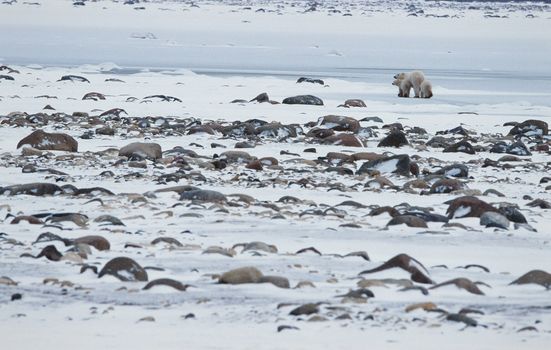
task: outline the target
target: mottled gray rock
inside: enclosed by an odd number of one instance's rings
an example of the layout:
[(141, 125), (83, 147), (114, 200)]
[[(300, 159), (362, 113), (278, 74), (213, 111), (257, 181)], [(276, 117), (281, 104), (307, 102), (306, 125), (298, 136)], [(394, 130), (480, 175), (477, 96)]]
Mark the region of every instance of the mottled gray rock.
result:
[(508, 229), (510, 222), (506, 217), (499, 213), (495, 212), (484, 212), (480, 217), (480, 225), (488, 227), (495, 227), (499, 228)]
[(313, 105), (323, 105), (323, 101), (319, 98), (315, 96), (311, 95), (299, 95), (297, 96), (285, 98), (282, 102), (284, 104), (294, 104)]

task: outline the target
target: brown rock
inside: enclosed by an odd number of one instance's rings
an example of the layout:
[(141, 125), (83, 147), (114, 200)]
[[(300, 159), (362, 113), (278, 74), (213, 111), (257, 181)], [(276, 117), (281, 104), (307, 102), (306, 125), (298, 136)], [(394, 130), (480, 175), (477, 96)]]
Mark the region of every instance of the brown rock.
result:
[(100, 251), (110, 250), (110, 244), (108, 240), (101, 236), (97, 235), (88, 235), (90, 236), (86, 236), (80, 237), (78, 238), (73, 241), (74, 244), (86, 244), (95, 248)]
[(339, 133), (332, 136), (327, 137), (323, 139), (323, 143), (326, 144), (338, 145), (348, 147), (362, 147), (364, 146), (361, 140), (357, 137), (355, 135), (343, 133)]
[(138, 155), (142, 157), (154, 160), (158, 159), (162, 157), (162, 150), (160, 145), (156, 143), (146, 143), (136, 142), (125, 146), (119, 150), (119, 156), (131, 157), (134, 155)]
[(128, 281), (132, 282), (137, 281), (147, 281), (148, 277), (147, 273), (137, 262), (132, 259), (125, 257), (118, 257), (113, 259), (106, 263), (99, 273), (98, 275), (99, 279), (105, 275), (111, 275), (117, 278), (122, 281)]
[(41, 130), (36, 130), (29, 135), (24, 138), (17, 144), (17, 149), (24, 145), (29, 145), (34, 148), (40, 150), (52, 150), (57, 151), (78, 152), (78, 142), (74, 138), (69, 135), (61, 133), (48, 133)]
[(387, 224), (387, 226), (406, 224), (407, 226), (412, 227), (426, 228), (428, 227), (426, 222), (422, 219), (418, 217), (411, 215), (397, 215), (399, 216), (394, 216)]
[(261, 271), (254, 267), (242, 267), (232, 270), (228, 271), (222, 274), (219, 279), (219, 283), (226, 284), (237, 284), (254, 283), (258, 283), (262, 280), (263, 275)]
[(541, 270), (531, 270), (514, 281), (509, 284), (537, 284), (549, 289), (551, 288), (551, 274), (545, 271)]
[(454, 179), (442, 179), (437, 181), (432, 185), (430, 189), (430, 193), (448, 193), (459, 190), (463, 189), (465, 186), (461, 181)]
[(319, 124), (333, 130), (338, 131), (349, 131), (355, 133), (359, 130), (360, 126), (359, 122), (355, 119), (350, 117), (333, 115), (328, 115), (320, 118)]
[(475, 197), (469, 196), (464, 196), (455, 199), (449, 202), (449, 206), (446, 212), (449, 218), (476, 217), (480, 217), (484, 213), (489, 211), (494, 212), (498, 212), (498, 210), (489, 204)]

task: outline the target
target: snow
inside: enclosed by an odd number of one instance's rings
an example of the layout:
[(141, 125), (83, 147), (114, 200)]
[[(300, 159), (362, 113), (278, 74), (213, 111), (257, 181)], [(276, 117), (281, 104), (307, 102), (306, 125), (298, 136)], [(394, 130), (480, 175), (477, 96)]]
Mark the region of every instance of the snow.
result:
[[(502, 155), (483, 152), (471, 155), (403, 147), (384, 151), (466, 164), (472, 177), (468, 187), (482, 192), (490, 187), (507, 195), (499, 200), (517, 204), (537, 233), (524, 229), (504, 231), (479, 226), (479, 218), (463, 218), (471, 208), (459, 207), (452, 221), (475, 229), (443, 228), (441, 223), (429, 223), (429, 230), (448, 233), (436, 236), (404, 225), (386, 227), (389, 215), (366, 216), (370, 209), (346, 208), (346, 218), (298, 214), (351, 200), (367, 205), (393, 206), (405, 202), (443, 214), (454, 194), (422, 195), (377, 188), (354, 189), (369, 178), (322, 173), (311, 163), (329, 152), (384, 152), (375, 146), (385, 133), (381, 123), (361, 122), (362, 127), (379, 127), (364, 148), (273, 141), (268, 138), (247, 152), (256, 157), (276, 156), (282, 167), (302, 170), (319, 187), (277, 183), (292, 176), (269, 168), (259, 173), (239, 165), (222, 172), (194, 167), (208, 178), (207, 183), (185, 179), (176, 184), (157, 184), (152, 178), (166, 172), (149, 162), (146, 170), (113, 165), (119, 158), (98, 161), (87, 154), (136, 142), (158, 142), (165, 151), (180, 145), (210, 160), (213, 154), (233, 149), (237, 140), (214, 135), (161, 136), (134, 130), (86, 140), (79, 137), (87, 130), (79, 127), (57, 130), (50, 124), (44, 131), (69, 133), (80, 142), (76, 159), (55, 159), (62, 151), (47, 157), (18, 158), (17, 142), (34, 130), (28, 127), (9, 127), (1, 124), (12, 111), (39, 113), (46, 104), (69, 114), (78, 111), (95, 115), (112, 108), (124, 108), (130, 117), (159, 117), (154, 125), (186, 118), (227, 121), (257, 119), (285, 124), (303, 124), (331, 114), (357, 118), (378, 116), (387, 124), (398, 122), (426, 129), (431, 135), (461, 125), (479, 133), (509, 133), (503, 122), (536, 119), (551, 122), (551, 74), (548, 63), (551, 52), (548, 30), (551, 14), (546, 5), (492, 4), (493, 11), (509, 18), (484, 18), (485, 10), (468, 10), (466, 4), (433, 2), (334, 2), (336, 9), (350, 9), (353, 16), (331, 13), (326, 1), (317, 12), (305, 12), (306, 2), (272, 2), (248, 4), (198, 1), (198, 8), (182, 2), (142, 2), (143, 10), (111, 1), (86, 2), (86, 7), (74, 7), (70, 1), (42, 1), (39, 7), (19, 2), (12, 5), (0, 4), (0, 62), (20, 71), (13, 81), (0, 81), (0, 187), (22, 183), (45, 182), (86, 187), (102, 186), (120, 195), (101, 196), (104, 206), (83, 197), (0, 196), (0, 230), (24, 245), (0, 241), (0, 274), (19, 282), (19, 286), (0, 285), (0, 339), (7, 348), (48, 350), (62, 347), (139, 349), (188, 347), (194, 349), (331, 349), (368, 347), (389, 349), (422, 348), (547, 349), (551, 336), (550, 292), (536, 285), (508, 286), (511, 281), (533, 268), (551, 271), (549, 211), (526, 207), (525, 194), (551, 201), (549, 191), (540, 182), (550, 155), (534, 151), (529, 161), (540, 167), (505, 170), (480, 166), (485, 158), (496, 160)], [(147, 270), (150, 280), (167, 277), (192, 285), (185, 293), (162, 287), (142, 292), (144, 282), (124, 283), (110, 276), (99, 279), (90, 271), (79, 275), (79, 264), (18, 257), (24, 253), (36, 254), (49, 243), (64, 253), (67, 248), (60, 241), (31, 245), (39, 234), (48, 231), (70, 238), (99, 233), (111, 241), (112, 251), (95, 251), (85, 262), (100, 267), (115, 256), (130, 256), (143, 266), (163, 267), (165, 271)], [(420, 260), (436, 282), (462, 277), (487, 283), (493, 288), (481, 287), (486, 296), (476, 296), (454, 287), (438, 289), (425, 296), (417, 291), (399, 292), (397, 286), (372, 287), (375, 297), (364, 304), (343, 304), (334, 296), (357, 288), (358, 272), (376, 267), (401, 252)], [(184, 183), (227, 194), (243, 193), (271, 203), (288, 194), (303, 200), (303, 204), (278, 204), (280, 213), (258, 205), (240, 207), (186, 206), (177, 193), (157, 193), (145, 203), (132, 196)], [(314, 283), (316, 288), (280, 289), (270, 284), (229, 286), (216, 284), (212, 276), (240, 266), (256, 266), (266, 275), (286, 276), (293, 287), (305, 279)], [(435, 96), (429, 100), (398, 98), (392, 75), (413, 69), (421, 69), (433, 84)], [(91, 217), (86, 228), (62, 222), (63, 230), (24, 223), (12, 225), (8, 212), (16, 216), (48, 212), (79, 212)], [(464, 328), (463, 324), (444, 321), (439, 313), (404, 312), (406, 305), (429, 301), (453, 313), (467, 307), (485, 311), (473, 317), (488, 328)], [(310, 94), (323, 98), (324, 106), (273, 105), (266, 103), (229, 104), (234, 99), (249, 100), (265, 91), (276, 102), (290, 96)], [(234, 258), (201, 252), (211, 245), (230, 249), (236, 243), (259, 241), (278, 246), (278, 254), (238, 252)], [(320, 306), (330, 321), (309, 322), (287, 315), (292, 308), (306, 302), (328, 302)], [(21, 173), (21, 166), (27, 161), (69, 173), (65, 179), (44, 173)], [(391, 161), (378, 168), (398, 187), (410, 180), (390, 173), (398, 161)], [(125, 227), (107, 226), (92, 220), (107, 213), (123, 220)], [(410, 278), (402, 269), (361, 276), (365, 278)], [(410, 3), (432, 14), (451, 16), (447, 18), (407, 16)], [(184, 244), (183, 249), (150, 242), (160, 236), (174, 237)], [(139, 101), (155, 93), (178, 97), (183, 102)], [(82, 289), (42, 283), (47, 276), (71, 281)], [(367, 108), (337, 108), (350, 97), (365, 100)], [(92, 83), (56, 81), (67, 74), (86, 76)], [(327, 86), (295, 82), (300, 76), (322, 78)], [(372, 259), (333, 257), (364, 249)], [(81, 100), (91, 90), (106, 94), (106, 101)], [(298, 250), (312, 245), (324, 254), (293, 254)], [(491, 273), (458, 267), (475, 263), (488, 267)], [(250, 179), (274, 180), (270, 186), (252, 186)], [(346, 185), (344, 191), (328, 190), (334, 181)], [(526, 326), (535, 326), (540, 332), (516, 332)], [(301, 328), (277, 332), (278, 324)], [(115, 172), (114, 178), (98, 176), (106, 169)], [(23, 293), (21, 301), (8, 301), (13, 293)], [(353, 320), (335, 320), (347, 311)], [(212, 142), (223, 144), (226, 149), (210, 149)], [(360, 229), (341, 227), (343, 223), (361, 225)], [(143, 249), (124, 247), (128, 242), (141, 245)], [(317, 153), (303, 153), (306, 147), (316, 147)], [(151, 315), (156, 322), (136, 322)], [(328, 306), (343, 306), (344, 310), (330, 311)], [(279, 303), (293, 303), (291, 307), (276, 308)], [(280, 156), (282, 150), (301, 156)], [(497, 198), (480, 196), (492, 204)], [(35, 98), (44, 94), (58, 98)], [(131, 178), (137, 171), (143, 178)], [(182, 318), (192, 312), (196, 318)]]

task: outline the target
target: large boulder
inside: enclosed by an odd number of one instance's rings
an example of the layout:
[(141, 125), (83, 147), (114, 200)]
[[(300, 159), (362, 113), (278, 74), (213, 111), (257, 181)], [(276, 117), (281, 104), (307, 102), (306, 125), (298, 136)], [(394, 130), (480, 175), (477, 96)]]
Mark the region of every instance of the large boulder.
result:
[(125, 146), (119, 150), (119, 156), (124, 156), (130, 158), (138, 156), (139, 157), (154, 160), (158, 159), (162, 157), (162, 150), (160, 145), (156, 143), (146, 143), (136, 142)]
[(224, 273), (219, 277), (219, 283), (226, 284), (235, 284), (256, 283), (260, 283), (263, 277), (263, 275), (261, 271), (254, 267), (242, 267), (235, 269), (231, 270)]
[(349, 131), (355, 133), (359, 130), (360, 126), (359, 122), (355, 119), (350, 117), (334, 115), (328, 115), (323, 117), (319, 120), (318, 124), (336, 131)]
[(66, 151), (71, 152), (78, 152), (78, 142), (74, 138), (69, 135), (61, 133), (48, 133), (41, 130), (36, 130), (29, 135), (24, 138), (17, 143), (17, 149), (25, 145), (29, 145), (34, 148), (40, 150)]
[(282, 102), (284, 104), (294, 104), (313, 105), (323, 105), (323, 101), (319, 98), (315, 96), (311, 95), (299, 95), (297, 96), (285, 98)]
[(510, 130), (509, 135), (520, 135), (529, 137), (532, 136), (539, 136), (548, 135), (548, 125), (546, 122), (539, 120), (527, 120), (523, 122), (516, 125)]

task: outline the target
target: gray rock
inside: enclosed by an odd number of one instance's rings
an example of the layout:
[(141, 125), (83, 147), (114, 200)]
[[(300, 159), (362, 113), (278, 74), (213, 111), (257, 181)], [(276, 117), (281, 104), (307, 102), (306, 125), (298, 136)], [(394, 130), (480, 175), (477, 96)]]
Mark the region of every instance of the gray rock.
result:
[(490, 211), (483, 213), (480, 217), (480, 225), (482, 225), (488, 227), (495, 227), (499, 228), (508, 229), (510, 224), (510, 222), (506, 217), (499, 213), (495, 212), (488, 212)]
[(549, 289), (551, 288), (551, 274), (545, 271), (541, 270), (531, 270), (509, 284), (537, 284)]
[(442, 168), (437, 171), (433, 172), (434, 175), (441, 175), (451, 177), (464, 178), (468, 177), (469, 171), (468, 172), (468, 167), (463, 164), (456, 163)]
[(209, 190), (204, 190), (198, 189), (200, 190), (194, 190), (182, 192), (180, 195), (180, 200), (195, 200), (209, 202), (226, 202), (227, 200), (226, 196), (220, 192)]
[(374, 160), (370, 161), (364, 163), (357, 172), (357, 175), (367, 173), (371, 170), (377, 170), (383, 173), (394, 173), (406, 176), (410, 176), (410, 166), (411, 164), (409, 156), (405, 154), (401, 155), (397, 155)]
[(297, 96), (285, 98), (282, 102), (284, 104), (294, 104), (313, 105), (323, 105), (323, 101), (319, 98), (315, 96), (311, 95), (299, 95)]
[(262, 276), (259, 281), (259, 283), (270, 283), (280, 288), (290, 288), (290, 284), (288, 279), (284, 277), (278, 276)]

